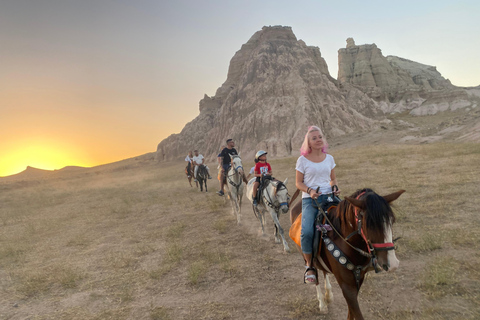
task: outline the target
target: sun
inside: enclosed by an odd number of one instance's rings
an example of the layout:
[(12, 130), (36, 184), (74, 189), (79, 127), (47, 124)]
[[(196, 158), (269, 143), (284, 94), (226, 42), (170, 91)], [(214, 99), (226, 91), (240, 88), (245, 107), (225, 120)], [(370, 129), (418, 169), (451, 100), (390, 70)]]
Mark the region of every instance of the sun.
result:
[(14, 148), (2, 151), (3, 154), (0, 157), (0, 176), (6, 176), (18, 173), (26, 169), (27, 165), (33, 167), (40, 169), (49, 170), (60, 169), (66, 166), (88, 166), (88, 162), (84, 155), (80, 154), (83, 153), (71, 147), (65, 147), (60, 144), (54, 145), (49, 145), (36, 144), (32, 145)]

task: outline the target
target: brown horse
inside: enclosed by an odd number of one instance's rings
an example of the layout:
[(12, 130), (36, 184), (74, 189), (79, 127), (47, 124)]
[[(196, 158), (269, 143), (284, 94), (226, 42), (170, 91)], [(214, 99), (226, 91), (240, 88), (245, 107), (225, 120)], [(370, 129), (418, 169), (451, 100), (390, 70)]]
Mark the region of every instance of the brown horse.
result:
[[(185, 168), (185, 173), (187, 177), (189, 183), (191, 187), (193, 187), (192, 183), (192, 179), (194, 175), (194, 167), (192, 163), (190, 162), (188, 162), (187, 166)], [(198, 189), (198, 184), (199, 183), (195, 182), (197, 187)]]
[[(372, 189), (363, 189), (357, 191), (349, 197), (339, 203), (337, 207), (330, 208), (327, 213), (323, 215), (323, 221), (317, 228), (321, 230), (321, 238), (317, 253), (314, 259), (313, 264), (317, 270), (321, 270), (324, 276), (326, 293), (324, 298), (318, 282), (318, 272), (316, 286), (320, 309), (322, 313), (328, 312), (327, 304), (333, 300), (328, 274), (333, 273), (341, 289), (348, 306), (348, 320), (356, 319), (360, 320), (364, 319), (360, 310), (358, 302), (358, 294), (366, 273), (372, 270), (378, 272), (382, 270), (393, 271), (398, 267), (399, 262), (395, 255), (395, 249), (392, 238), (392, 226), (395, 221), (395, 217), (389, 203), (397, 199), (405, 190), (401, 190), (383, 197), (378, 195)], [(294, 204), (291, 210), (291, 221), (295, 220), (301, 212), (301, 202)]]

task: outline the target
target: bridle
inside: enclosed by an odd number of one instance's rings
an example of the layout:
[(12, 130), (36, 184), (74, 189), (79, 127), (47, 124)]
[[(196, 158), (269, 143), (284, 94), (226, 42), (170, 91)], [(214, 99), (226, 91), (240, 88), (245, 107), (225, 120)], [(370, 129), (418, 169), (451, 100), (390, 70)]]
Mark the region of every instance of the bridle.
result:
[(200, 164), (199, 166), (198, 164), (198, 171), (197, 173), (200, 178), (201, 175), (202, 179), (206, 179), (207, 175), (207, 170), (205, 165), (204, 164)]
[[(374, 255), (375, 251), (386, 251), (395, 250), (396, 248), (393, 242), (399, 239), (397, 238), (391, 242), (385, 243), (371, 243), (371, 241), (367, 239), (362, 227), (362, 221), (364, 217), (364, 211), (362, 211), (357, 207), (355, 207), (355, 218), (357, 226), (357, 230), (348, 235), (345, 239), (347, 242), (353, 235), (359, 234), (367, 245), (368, 253)], [(357, 196), (357, 200), (366, 193), (363, 192)]]
[(231, 158), (233, 163), (233, 159), (238, 158), (240, 159), (240, 165), (236, 166), (237, 167), (232, 166), (230, 169), (232, 170), (233, 168), (234, 173), (231, 175), (229, 175), (230, 170), (229, 169), (226, 175), (227, 179), (227, 180), (230, 184), (238, 190), (241, 184), (242, 184), (242, 180), (241, 177), (240, 178), (240, 182), (238, 183), (235, 182), (230, 178), (236, 176), (240, 176), (240, 175), (241, 174), (237, 171), (241, 168), (243, 169), (242, 165), (241, 164), (241, 160), (239, 156), (235, 156)]
[[(287, 201), (279, 203), (277, 199), (277, 201), (273, 201), (268, 190), (266, 193), (268, 196), (268, 200), (264, 193), (263, 195), (263, 199), (265, 204), (276, 211), (278, 211), (279, 210), (281, 206), (286, 205), (288, 206), (288, 201), (289, 196), (288, 193), (288, 189), (287, 191)], [(278, 181), (274, 187), (275, 189), (275, 195), (280, 190), (287, 189), (285, 185), (280, 181)]]
[[(362, 227), (362, 221), (364, 217), (364, 211), (356, 207), (355, 208), (355, 216), (357, 227), (357, 229), (346, 237), (343, 237), (337, 229), (333, 225), (326, 212), (322, 215), (329, 225), (321, 225), (320, 230), (327, 248), (333, 255), (335, 259), (354, 273), (355, 278), (358, 290), (360, 282), (360, 277), (362, 270), (368, 268), (369, 264), (363, 266), (359, 265), (355, 266), (349, 260), (332, 240), (327, 237), (327, 231), (332, 230), (349, 246), (363, 256), (369, 258), (372, 265), (376, 273), (381, 271), (377, 264), (377, 260), (376, 255), (377, 251), (384, 251), (395, 250), (394, 242), (399, 239), (398, 238), (392, 241), (392, 243), (371, 243), (366, 236)], [(360, 235), (367, 246), (367, 252), (351, 244), (348, 240), (356, 234)], [(363, 192), (357, 196), (357, 200), (367, 192)], [(318, 208), (321, 208), (316, 199), (314, 199)]]

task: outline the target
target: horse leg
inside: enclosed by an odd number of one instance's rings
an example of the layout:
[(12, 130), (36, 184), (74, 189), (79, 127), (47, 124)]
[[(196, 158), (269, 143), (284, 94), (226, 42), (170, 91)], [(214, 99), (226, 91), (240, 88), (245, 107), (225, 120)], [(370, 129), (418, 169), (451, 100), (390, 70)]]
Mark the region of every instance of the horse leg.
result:
[(333, 293), (331, 284), (329, 279), (329, 275), (328, 273), (324, 271), (325, 289), (326, 290), (325, 295), (325, 301), (329, 304), (333, 302)]
[(278, 230), (282, 239), (283, 244), (285, 253), (286, 252), (290, 252), (290, 250), (287, 242), (284, 235), (284, 231), (280, 224), (277, 213), (272, 209), (269, 209), (269, 211), (275, 224), (276, 228), (278, 228)]
[(358, 301), (358, 292), (356, 286), (349, 285), (343, 282), (340, 286), (342, 290), (342, 292), (349, 308), (347, 320), (364, 320), (362, 313), (361, 313)]
[(281, 241), (279, 236), (278, 227), (277, 228), (276, 224), (274, 224), (274, 231), (275, 243), (280, 243)]
[(317, 298), (319, 302), (319, 307), (321, 315), (322, 314), (327, 314), (328, 312), (328, 307), (327, 302), (322, 293), (322, 289), (320, 284), (317, 284), (316, 286)]
[(237, 214), (238, 224), (240, 224), (241, 212), (241, 206), (243, 193), (238, 194), (240, 195), (236, 195), (239, 197), (238, 202), (238, 212)]

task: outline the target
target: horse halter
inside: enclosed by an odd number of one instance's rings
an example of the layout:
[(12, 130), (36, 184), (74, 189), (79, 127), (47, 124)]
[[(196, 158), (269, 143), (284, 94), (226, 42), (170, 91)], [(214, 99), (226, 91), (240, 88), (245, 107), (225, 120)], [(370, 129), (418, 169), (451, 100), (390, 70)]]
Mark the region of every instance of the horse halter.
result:
[[(362, 221), (364, 217), (364, 211), (361, 211), (359, 207), (355, 207), (355, 217), (358, 229), (346, 237), (347, 242), (354, 234), (359, 234), (363, 239), (367, 245), (368, 251), (371, 255), (375, 251), (384, 251), (395, 250), (395, 246), (393, 242), (381, 243), (371, 243), (371, 241), (367, 239), (362, 227)], [(366, 193), (364, 192), (357, 196), (357, 200)]]
[[(362, 221), (364, 217), (364, 211), (360, 210), (361, 209), (355, 206), (355, 218), (357, 226), (357, 230), (348, 235), (345, 239), (348, 244), (348, 240), (354, 235), (359, 234), (367, 245), (368, 255), (366, 253), (363, 255), (371, 257), (372, 263), (376, 273), (380, 272), (382, 269), (378, 269), (377, 262), (376, 253), (379, 251), (386, 251), (395, 250), (396, 248), (393, 242), (396, 240), (396, 239), (391, 242), (381, 243), (372, 243), (366, 236), (363, 230), (362, 225)], [(366, 193), (364, 192), (357, 196), (357, 200)], [(358, 249), (359, 250), (363, 251), (364, 250)]]
[[(287, 202), (283, 202), (278, 204), (278, 205), (273, 201), (272, 200), (269, 193), (267, 193), (270, 199), (267, 199), (264, 194), (263, 199), (265, 200), (265, 204), (270, 207), (276, 211), (278, 211), (279, 210), (281, 206), (286, 205), (288, 206), (289, 198), (287, 192)], [(275, 187), (275, 198), (278, 191), (279, 190), (287, 189), (286, 188), (286, 186), (280, 181), (278, 181)], [(277, 201), (276, 201), (277, 203), (279, 202)]]
[[(242, 183), (242, 181), (241, 180), (239, 184), (237, 184), (229, 178), (235, 176), (235, 175), (239, 175), (238, 169), (241, 168), (243, 169), (244, 168), (240, 165), (239, 165), (236, 167), (232, 166), (231, 168), (234, 170), (234, 174), (230, 175), (229, 175), (227, 170), (226, 176), (229, 183), (234, 187), (238, 189), (239, 187)], [(233, 159), (237, 158), (241, 158), (238, 156), (234, 156), (232, 157), (232, 161), (233, 163)]]

